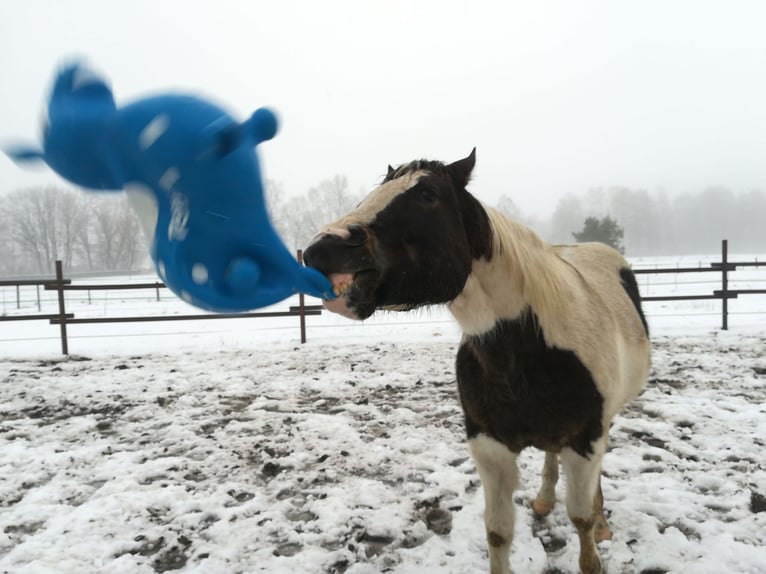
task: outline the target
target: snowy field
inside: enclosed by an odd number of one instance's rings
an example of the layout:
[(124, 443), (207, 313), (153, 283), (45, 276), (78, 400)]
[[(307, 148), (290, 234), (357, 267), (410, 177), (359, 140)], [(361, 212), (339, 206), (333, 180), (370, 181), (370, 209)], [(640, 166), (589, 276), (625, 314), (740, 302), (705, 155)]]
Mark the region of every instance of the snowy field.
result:
[[(56, 327), (40, 322), (0, 323), (0, 572), (9, 574), (88, 573), (349, 573), (487, 573), (480, 481), (466, 449), (452, 366), (460, 334), (448, 315), (436, 309), (405, 315), (385, 315), (359, 325), (328, 314), (307, 318), (309, 344), (298, 344), (298, 318), (69, 326), (71, 359), (62, 360)], [(654, 337), (653, 371), (646, 391), (615, 422), (604, 467), (605, 505), (615, 539), (599, 544), (607, 573), (766, 573), (766, 295), (731, 301), (730, 332), (720, 332), (720, 301), (645, 305)], [(515, 573), (576, 573), (578, 543), (562, 503), (547, 519), (534, 519), (528, 505), (540, 483), (541, 454), (530, 449), (520, 456), (521, 477), (512, 563)], [(158, 303), (152, 293), (94, 292), (89, 303), (80, 292), (67, 305), (79, 317), (193, 312), (166, 292)], [(639, 278), (644, 295), (714, 289), (714, 285), (677, 285), (691, 276)], [(26, 291), (18, 311), (14, 291), (3, 291), (3, 314), (37, 312), (35, 294)], [(764, 269), (733, 273), (731, 288), (763, 288)], [(44, 300), (41, 312), (54, 312)], [(696, 280), (717, 280), (711, 273)]]

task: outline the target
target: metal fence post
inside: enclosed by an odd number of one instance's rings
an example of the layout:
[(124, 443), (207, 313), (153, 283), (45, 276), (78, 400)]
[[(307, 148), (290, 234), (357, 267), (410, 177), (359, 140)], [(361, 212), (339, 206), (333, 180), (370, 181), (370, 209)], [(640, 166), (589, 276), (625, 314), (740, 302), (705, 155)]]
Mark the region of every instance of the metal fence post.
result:
[(68, 346), (66, 322), (66, 314), (64, 292), (64, 282), (62, 262), (58, 259), (55, 263), (56, 273), (56, 287), (58, 294), (59, 315), (60, 327), (62, 350), (62, 354), (68, 355)]
[(728, 330), (728, 240), (723, 238), (721, 247), (722, 273), (722, 330)]
[[(305, 303), (305, 299), (304, 295), (301, 291), (299, 294), (299, 313), (300, 323), (301, 343), (305, 344), (307, 340), (306, 334)], [(297, 257), (298, 261), (302, 266), (303, 262), (303, 252), (300, 248), (297, 252)]]

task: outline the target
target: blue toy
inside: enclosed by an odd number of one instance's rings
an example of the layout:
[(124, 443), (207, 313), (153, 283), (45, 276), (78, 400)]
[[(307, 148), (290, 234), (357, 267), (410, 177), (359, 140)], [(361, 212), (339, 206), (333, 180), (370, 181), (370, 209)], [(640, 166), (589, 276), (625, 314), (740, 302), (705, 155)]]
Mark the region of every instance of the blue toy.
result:
[(218, 312), (240, 312), (273, 304), (299, 291), (326, 299), (335, 298), (330, 281), (316, 270), (301, 266), (284, 246), (268, 218), (255, 146), (277, 134), (276, 116), (266, 108), (257, 109), (250, 118), (240, 124), (217, 106), (195, 96), (168, 94), (141, 99), (118, 109), (108, 83), (78, 63), (63, 68), (56, 77), (48, 107), (48, 123), (43, 128), (43, 151), (21, 147), (6, 151), (16, 161), (43, 159), (54, 171), (74, 184), (94, 190), (126, 190), (131, 204), (139, 217), (150, 245), (150, 254), (160, 277), (173, 292), (195, 306)]

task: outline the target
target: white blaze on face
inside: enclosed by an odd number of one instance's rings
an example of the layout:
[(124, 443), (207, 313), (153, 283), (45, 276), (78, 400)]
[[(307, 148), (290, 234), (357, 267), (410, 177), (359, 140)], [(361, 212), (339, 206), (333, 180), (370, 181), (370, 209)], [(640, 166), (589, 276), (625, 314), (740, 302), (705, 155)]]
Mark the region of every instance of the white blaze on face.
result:
[(314, 242), (324, 234), (333, 234), (342, 237), (348, 237), (348, 226), (353, 225), (360, 225), (364, 226), (370, 224), (380, 212), (386, 208), (395, 198), (416, 185), (422, 176), (426, 175), (426, 171), (416, 171), (384, 183), (368, 195), (357, 208), (327, 227), (315, 237)]
[[(357, 208), (327, 227), (315, 237), (312, 243), (319, 240), (323, 235), (330, 234), (345, 238), (351, 236), (347, 228), (351, 225), (369, 225), (376, 217), (382, 211), (397, 197), (413, 187), (427, 173), (423, 171), (415, 171), (385, 183), (370, 193), (360, 204)], [(333, 289), (338, 298), (323, 301), (324, 306), (330, 311), (352, 319), (357, 318), (354, 312), (349, 308), (346, 293), (353, 283), (354, 277), (352, 273), (330, 273), (328, 277), (333, 285)]]

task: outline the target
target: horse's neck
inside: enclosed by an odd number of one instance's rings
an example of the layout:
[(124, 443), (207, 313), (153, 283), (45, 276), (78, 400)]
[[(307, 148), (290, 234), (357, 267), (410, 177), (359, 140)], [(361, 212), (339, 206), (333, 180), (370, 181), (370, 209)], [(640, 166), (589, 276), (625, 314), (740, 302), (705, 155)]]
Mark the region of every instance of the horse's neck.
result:
[(571, 270), (554, 252), (551, 246), (526, 227), (513, 221), (496, 210), (486, 207), (493, 233), (493, 250), (491, 259), (474, 260), (471, 273), (460, 295), (447, 306), (466, 334), (474, 335), (483, 333), (493, 328), (498, 320), (517, 318), (525, 309), (531, 308), (537, 315), (562, 312), (566, 301)]

